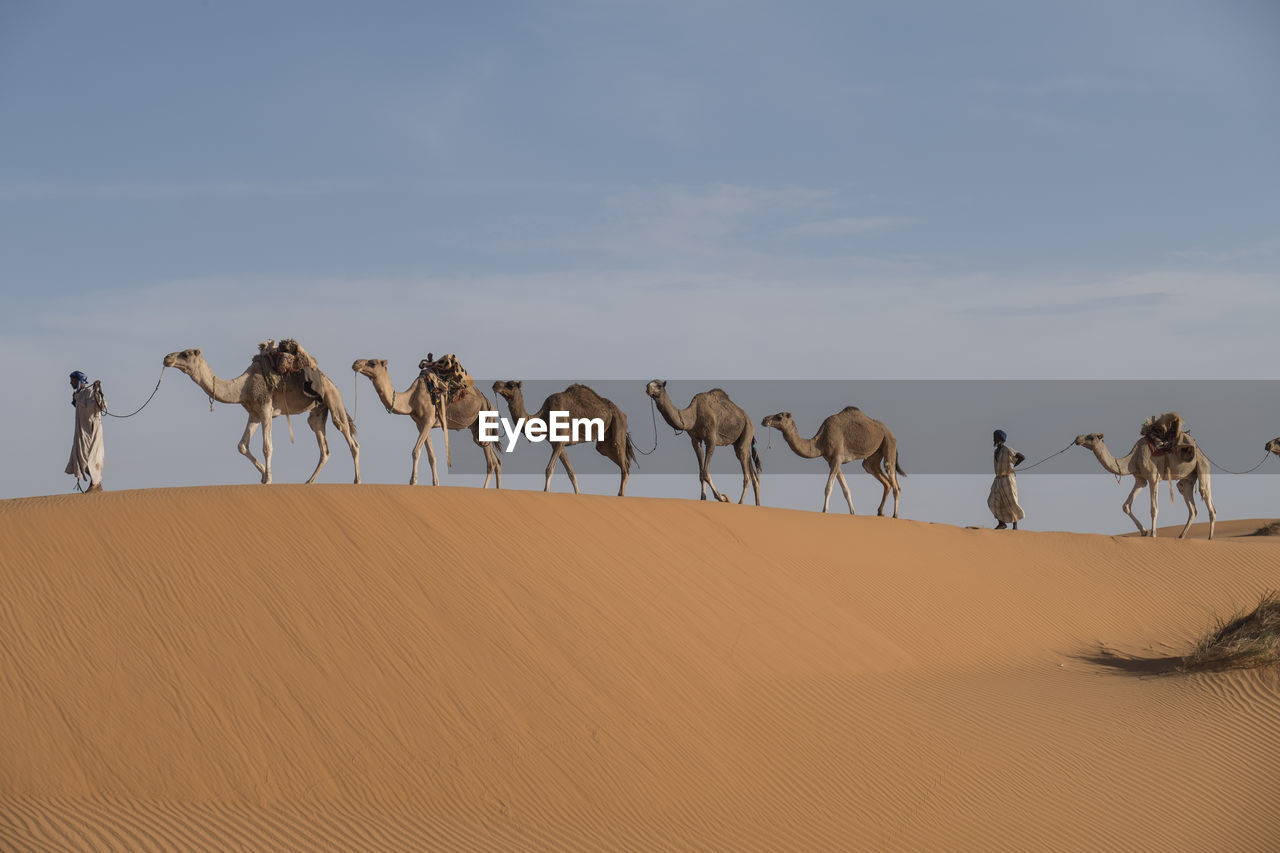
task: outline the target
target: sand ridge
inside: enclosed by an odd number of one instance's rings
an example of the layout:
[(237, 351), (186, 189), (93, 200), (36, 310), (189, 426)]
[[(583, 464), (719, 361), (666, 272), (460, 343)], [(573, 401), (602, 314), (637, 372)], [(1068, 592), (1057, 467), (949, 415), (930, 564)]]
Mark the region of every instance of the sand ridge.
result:
[(681, 501), (448, 488), (328, 485), (204, 487), (0, 501), (0, 844), (22, 849), (180, 849), (189, 847), (419, 849), (425, 846), (560, 849), (708, 847), (722, 849), (1274, 849), (1279, 846), (1280, 684), (1274, 671), (1153, 678), (1212, 618), (1278, 584), (1273, 537), (1232, 535), (1264, 523), (1238, 522), (1215, 542), (964, 529), (920, 522)]

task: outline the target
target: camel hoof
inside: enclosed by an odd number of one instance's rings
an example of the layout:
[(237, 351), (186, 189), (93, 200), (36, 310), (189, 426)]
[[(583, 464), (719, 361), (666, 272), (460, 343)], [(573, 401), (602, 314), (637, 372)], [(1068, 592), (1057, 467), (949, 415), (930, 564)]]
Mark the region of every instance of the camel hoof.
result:
[(722, 503), (729, 503), (729, 498), (723, 494), (718, 497), (718, 501)]

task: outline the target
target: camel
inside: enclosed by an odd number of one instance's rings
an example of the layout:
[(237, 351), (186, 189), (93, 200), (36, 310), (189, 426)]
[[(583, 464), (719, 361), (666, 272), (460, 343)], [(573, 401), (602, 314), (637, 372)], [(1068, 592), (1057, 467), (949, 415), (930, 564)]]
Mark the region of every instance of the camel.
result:
[[(300, 373), (283, 378), (273, 390), (258, 356), (239, 377), (228, 380), (217, 378), (199, 348), (169, 353), (163, 361), (165, 367), (175, 367), (187, 375), (214, 401), (239, 404), (248, 412), (249, 419), (237, 449), (252, 462), (259, 472), (263, 484), (272, 483), (270, 464), (272, 449), (271, 426), (274, 416), (308, 413), (308, 424), (315, 434), (320, 451), (320, 459), (307, 483), (313, 483), (329, 458), (330, 452), (325, 432), (325, 418), (331, 416), (335, 427), (344, 435), (352, 454), (355, 471), (354, 483), (359, 483), (359, 448), (354, 421), (344, 405), (338, 389), (327, 376), (322, 376), (321, 401), (305, 393)], [(262, 463), (254, 457), (248, 444), (258, 425), (262, 425)]]
[[(1111, 454), (1103, 440), (1103, 433), (1078, 435), (1074, 443), (1092, 450), (1095, 456), (1107, 471), (1118, 476), (1134, 476), (1135, 482), (1122, 508), (1133, 521), (1142, 535), (1156, 537), (1158, 506), (1157, 487), (1161, 481), (1167, 480), (1174, 481), (1188, 508), (1188, 518), (1178, 537), (1184, 538), (1197, 514), (1193, 493), (1197, 483), (1209, 514), (1209, 539), (1213, 539), (1216, 511), (1211, 497), (1210, 464), (1189, 434), (1184, 434), (1180, 444), (1170, 451), (1157, 455), (1145, 437), (1139, 439), (1127, 455), (1118, 459)], [(1131, 510), (1135, 497), (1148, 485), (1150, 489), (1151, 527), (1149, 532)]]
[(665, 380), (653, 380), (646, 387), (646, 393), (655, 403), (664, 420), (673, 428), (688, 433), (698, 461), (701, 499), (705, 501), (708, 485), (716, 501), (729, 502), (729, 497), (717, 490), (711, 478), (709, 467), (715, 447), (733, 445), (741, 465), (743, 474), (743, 486), (739, 504), (744, 504), (748, 486), (754, 487), (755, 505), (760, 506), (759, 486), (760, 460), (755, 448), (754, 425), (744, 411), (734, 403), (723, 390), (718, 388), (696, 394), (685, 409), (677, 408), (667, 393)]
[(838, 479), (851, 513), (855, 514), (849, 487), (840, 468), (845, 462), (861, 459), (863, 469), (881, 483), (884, 489), (876, 515), (883, 516), (885, 504), (891, 489), (894, 497), (893, 518), (898, 518), (900, 491), (897, 475), (906, 473), (899, 465), (896, 438), (884, 424), (867, 416), (858, 407), (850, 406), (825, 419), (812, 439), (800, 438), (791, 412), (781, 412), (764, 418), (761, 425), (779, 429), (790, 447), (796, 454), (806, 458), (824, 457), (831, 469), (825, 488), (822, 512), (827, 512), (833, 483)]
[(1273, 453), (1280, 456), (1280, 436), (1268, 442), (1264, 449), (1269, 453)]
[[(496, 381), (492, 386), (494, 393), (505, 399), (512, 419), (537, 418), (547, 422), (550, 412), (565, 411), (570, 419), (585, 418), (601, 418), (604, 422), (604, 439), (596, 442), (597, 452), (614, 462), (622, 470), (618, 496), (624, 496), (631, 465), (636, 460), (633, 443), (627, 428), (626, 415), (612, 402), (602, 397), (585, 385), (575, 384), (546, 398), (536, 413), (532, 415), (526, 410), (521, 381)], [(571, 482), (575, 495), (580, 492), (575, 474), (564, 448), (580, 442), (570, 441), (551, 441), (553, 448), (545, 473), (544, 491), (548, 491), (557, 459), (561, 463)]]
[[(409, 485), (417, 485), (419, 460), (424, 443), (426, 445), (433, 485), (439, 485), (435, 456), (429, 431), (439, 424), (436, 406), (433, 402), (425, 380), (420, 373), (406, 391), (396, 392), (390, 379), (386, 359), (356, 359), (352, 365), (352, 370), (369, 378), (388, 413), (410, 415), (420, 431), (412, 451), (412, 470)], [(501, 488), (501, 462), (493, 442), (482, 442), (479, 435), (479, 416), (482, 411), (497, 411), (490, 401), (476, 388), (470, 387), (462, 400), (450, 401), (446, 406), (446, 423), (450, 430), (470, 429), (474, 442), (484, 451), (486, 466), (486, 477), (482, 488), (487, 488), (492, 477), (496, 474), (496, 488)]]

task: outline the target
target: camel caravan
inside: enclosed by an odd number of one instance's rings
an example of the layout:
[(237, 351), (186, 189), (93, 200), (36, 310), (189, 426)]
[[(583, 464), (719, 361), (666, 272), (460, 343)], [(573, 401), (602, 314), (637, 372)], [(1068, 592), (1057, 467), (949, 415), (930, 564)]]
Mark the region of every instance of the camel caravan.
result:
[[(234, 379), (217, 378), (198, 348), (166, 354), (163, 364), (187, 374), (209, 398), (211, 412), (215, 402), (240, 404), (249, 416), (237, 448), (258, 470), (263, 484), (271, 484), (272, 420), (279, 415), (289, 416), (305, 414), (320, 451), (319, 460), (307, 483), (314, 482), (330, 457), (325, 425), (329, 419), (344, 437), (352, 455), (355, 483), (361, 483), (356, 425), (337, 388), (295, 339), (263, 342), (245, 370)], [(452, 465), (449, 432), (466, 429), (486, 460), (483, 487), (502, 488), (502, 459), (499, 440), (483, 431), (484, 422), (497, 420), (498, 410), (452, 353), (436, 359), (429, 353), (408, 387), (398, 392), (390, 377), (387, 359), (359, 358), (352, 363), (352, 371), (369, 379), (388, 414), (409, 415), (418, 430), (411, 452), (410, 485), (417, 485), (420, 454), (425, 445), (433, 485), (440, 484), (430, 432), (439, 426), (445, 439), (446, 465)], [(1143, 536), (1156, 537), (1158, 484), (1166, 480), (1181, 493), (1189, 513), (1178, 538), (1184, 538), (1198, 513), (1193, 495), (1197, 487), (1209, 514), (1209, 536), (1212, 540), (1216, 515), (1211, 493), (1210, 462), (1175, 411), (1146, 419), (1129, 454), (1117, 459), (1108, 449), (1100, 432), (1076, 436), (1073, 445), (1090, 449), (1107, 472), (1135, 480), (1122, 508)], [(828, 512), (832, 489), (838, 481), (851, 514), (856, 512), (842, 466), (854, 460), (884, 488), (876, 514), (883, 517), (890, 493), (893, 497), (892, 518), (898, 518), (903, 470), (899, 461), (897, 439), (886, 425), (851, 405), (825, 418), (812, 438), (802, 438), (790, 411), (766, 416), (760, 425), (779, 430), (788, 447), (801, 458), (820, 458), (829, 466), (821, 512)], [(710, 463), (716, 447), (732, 446), (742, 472), (741, 505), (751, 489), (756, 506), (761, 505), (760, 478), (762, 467), (751, 418), (719, 387), (694, 395), (687, 407), (679, 408), (668, 394), (666, 380), (653, 380), (644, 389), (666, 424), (688, 435), (696, 458), (701, 500), (731, 501), (712, 481)], [(519, 423), (545, 422), (554, 413), (567, 413), (571, 419), (599, 425), (595, 450), (618, 466), (621, 475), (617, 494), (623, 497), (636, 454), (624, 411), (585, 385), (576, 383), (547, 397), (533, 414), (527, 409), (520, 380), (494, 381), (494, 397), (504, 400), (511, 418)], [(549, 491), (557, 462), (562, 466), (576, 495), (581, 490), (566, 449), (589, 440), (575, 433), (571, 436), (547, 436), (552, 451), (545, 470), (544, 491)], [(1144, 489), (1150, 489), (1150, 528), (1132, 512), (1133, 502)], [(261, 462), (250, 451), (250, 439), (262, 427)], [(1265, 444), (1266, 453), (1280, 456), (1280, 436)]]

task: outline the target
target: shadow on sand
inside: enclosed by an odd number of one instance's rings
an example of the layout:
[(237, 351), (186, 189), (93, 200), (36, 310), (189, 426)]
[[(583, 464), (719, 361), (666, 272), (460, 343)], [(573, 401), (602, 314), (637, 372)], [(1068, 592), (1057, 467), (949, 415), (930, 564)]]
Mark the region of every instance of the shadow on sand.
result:
[(1177, 668), (1184, 662), (1181, 656), (1160, 655), (1144, 656), (1127, 654), (1100, 646), (1095, 651), (1073, 655), (1076, 659), (1114, 673), (1142, 677), (1184, 674)]

